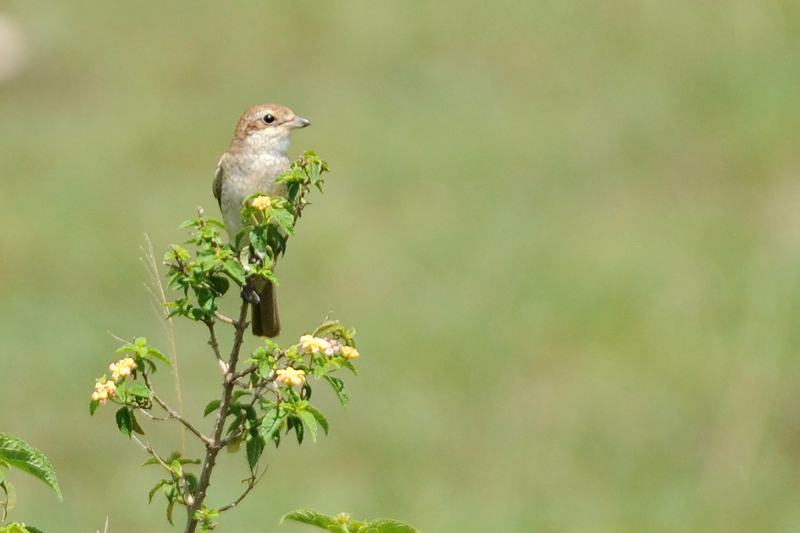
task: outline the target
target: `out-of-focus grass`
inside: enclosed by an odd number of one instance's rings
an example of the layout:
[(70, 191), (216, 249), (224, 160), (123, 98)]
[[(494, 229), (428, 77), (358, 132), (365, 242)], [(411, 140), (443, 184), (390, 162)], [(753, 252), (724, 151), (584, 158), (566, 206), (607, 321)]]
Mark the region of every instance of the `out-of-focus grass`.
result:
[[(800, 397), (799, 392), (800, 214), (800, 9), (789, 1), (661, 2), (395, 2), (303, 4), (24, 0), (0, 5), (21, 24), (29, 43), (29, 64), (20, 77), (0, 86), (0, 244), (4, 251), (0, 269), (0, 428), (28, 440), (53, 459), (65, 497), (63, 505), (37, 483), (12, 474), (20, 499), (11, 517), (52, 530), (99, 530), (107, 514), (114, 532), (164, 529), (161, 501), (147, 508), (145, 495), (157, 472), (138, 469), (144, 455), (115, 431), (109, 409), (90, 420), (86, 407), (94, 376), (103, 372), (116, 345), (106, 331), (127, 337), (143, 333), (165, 346), (165, 338), (142, 284), (148, 277), (138, 261), (145, 231), (160, 252), (183, 235), (173, 229), (199, 205), (216, 214), (209, 181), (240, 112), (256, 103), (277, 100), (312, 120), (313, 127), (294, 135), (295, 154), (309, 147), (328, 159), (335, 173), (306, 215), (278, 273), (286, 343), (331, 311), (359, 329), (361, 376), (351, 384), (352, 407), (343, 415), (329, 397), (333, 433), (316, 444), (274, 452), (264, 484), (237, 510), (222, 519), (225, 530), (274, 527), (277, 517), (296, 506), (404, 519), (428, 531), (791, 531), (800, 527)], [(197, 415), (219, 381), (198, 327), (179, 327), (187, 412)], [(232, 472), (215, 484), (212, 504), (227, 502), (244, 473)], [(166, 371), (159, 386), (171, 387)]]

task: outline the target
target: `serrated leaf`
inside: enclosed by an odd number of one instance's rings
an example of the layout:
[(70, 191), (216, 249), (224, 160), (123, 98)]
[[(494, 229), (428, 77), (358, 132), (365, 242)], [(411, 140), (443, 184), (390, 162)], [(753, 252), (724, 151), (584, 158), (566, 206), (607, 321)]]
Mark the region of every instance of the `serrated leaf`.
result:
[(315, 526), (324, 529), (328, 529), (329, 526), (339, 524), (334, 517), (320, 513), (311, 509), (298, 509), (283, 516), (280, 521), (282, 523), (287, 520), (291, 520), (302, 523)]
[(318, 337), (324, 337), (332, 332), (344, 329), (340, 322), (337, 320), (326, 320), (321, 323), (314, 331), (311, 336)]
[(240, 286), (244, 284), (246, 280), (246, 274), (241, 264), (233, 259), (229, 258), (223, 260), (223, 265), (227, 274)]
[(346, 409), (349, 403), (348, 397), (344, 389), (344, 383), (341, 379), (331, 376), (325, 375), (324, 378), (330, 383), (340, 402), (345, 409)]
[(290, 235), (293, 235), (294, 214), (285, 209), (278, 209), (273, 212), (273, 218), (278, 225), (279, 226)]
[(349, 369), (354, 375), (358, 375), (355, 367), (350, 360), (345, 360), (342, 364), (343, 367)]
[(327, 436), (329, 430), (329, 424), (326, 418), (322, 413), (312, 406), (308, 405), (305, 409), (312, 414), (316, 420), (320, 425)]
[(163, 355), (163, 353), (156, 349), (149, 346), (146, 353), (147, 356), (152, 357), (169, 365), (171, 365), (170, 361)]
[(115, 417), (117, 425), (121, 432), (130, 438), (133, 430), (133, 423), (131, 417), (131, 413), (127, 407), (121, 407), (116, 413)]
[(421, 533), (419, 530), (405, 523), (391, 519), (376, 519), (366, 524), (367, 531), (375, 530), (375, 533)]
[(302, 444), (304, 436), (304, 426), (302, 420), (299, 416), (293, 415), (289, 415), (286, 420), (287, 422), (286, 428), (287, 434), (293, 429), (295, 431), (296, 437), (298, 444)]
[(317, 424), (316, 419), (312, 413), (306, 410), (301, 410), (296, 413), (302, 420), (308, 429), (314, 442), (316, 441), (317, 431)]
[(207, 416), (218, 409), (221, 403), (221, 400), (215, 399), (217, 400), (213, 400), (207, 404), (204, 410), (203, 415), (204, 417)]
[(204, 321), (207, 315), (203, 310), (195, 307), (188, 307), (187, 312), (185, 316), (190, 319), (196, 321)]
[(250, 469), (254, 470), (264, 450), (266, 443), (263, 437), (257, 432), (250, 432), (249, 438), (247, 439), (246, 446), (247, 458)]
[(211, 315), (216, 309), (216, 297), (212, 290), (202, 287), (195, 287), (195, 294), (199, 305), (206, 315)]
[(137, 349), (138, 348), (134, 345), (130, 343), (126, 343), (116, 350), (115, 353), (136, 353)]
[(179, 225), (177, 229), (180, 230), (186, 229), (186, 228), (195, 226), (199, 223), (199, 219), (195, 218), (193, 219), (189, 219), (184, 221)]
[(126, 402), (127, 398), (127, 386), (124, 380), (117, 383), (115, 390), (115, 394), (118, 399), (122, 402)]
[(132, 431), (138, 433), (136, 434), (144, 435), (144, 432), (137, 420), (133, 411), (130, 411), (131, 427)]
[(209, 285), (220, 295), (224, 295), (228, 290), (230, 285), (230, 281), (226, 278), (219, 275), (209, 276), (208, 281)]
[(172, 518), (172, 515), (175, 502), (174, 500), (170, 500), (168, 504), (166, 510), (167, 518), (170, 525), (174, 525)]
[(148, 503), (152, 503), (152, 499), (156, 492), (164, 485), (168, 483), (170, 483), (166, 480), (160, 480), (150, 491), (148, 495)]
[(280, 430), (284, 422), (285, 415), (277, 409), (274, 408), (270, 410), (262, 417), (259, 431), (265, 440), (271, 439), (276, 441), (276, 446), (280, 443)]
[(63, 499), (57, 482), (56, 475), (51, 463), (44, 454), (21, 439), (10, 434), (0, 433), (0, 462), (4, 463), (36, 477), (54, 489), (59, 499)]
[(149, 399), (152, 398), (152, 392), (142, 383), (136, 383), (127, 389), (129, 395), (137, 396), (137, 397)]

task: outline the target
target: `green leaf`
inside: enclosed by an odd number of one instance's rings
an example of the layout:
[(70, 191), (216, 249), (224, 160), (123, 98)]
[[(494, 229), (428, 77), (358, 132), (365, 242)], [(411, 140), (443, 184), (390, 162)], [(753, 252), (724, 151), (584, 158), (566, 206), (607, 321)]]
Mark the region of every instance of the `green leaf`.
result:
[(184, 221), (179, 225), (177, 229), (181, 230), (199, 225), (199, 221), (200, 222), (198, 218), (193, 218), (195, 219), (189, 219)]
[(326, 418), (322, 413), (312, 406), (308, 405), (305, 409), (312, 414), (316, 420), (320, 425), (327, 436), (329, 430), (329, 424)]
[(130, 343), (126, 343), (116, 350), (115, 353), (136, 353), (137, 349), (136, 346)]
[(219, 275), (214, 276), (209, 276), (208, 281), (209, 284), (218, 295), (223, 295), (228, 291), (230, 284), (228, 279)]
[(0, 433), (0, 463), (14, 467), (39, 479), (47, 484), (54, 489), (60, 499), (63, 499), (58, 484), (54, 470), (50, 462), (43, 453), (29, 445), (24, 441), (12, 435), (4, 433)]
[(132, 430), (138, 434), (143, 435), (144, 435), (144, 432), (137, 420), (133, 411), (130, 411), (131, 426)]
[(90, 415), (93, 415), (100, 404), (101, 403), (97, 400), (91, 400), (90, 403), (89, 409), (90, 411)]
[(246, 281), (246, 273), (243, 268), (241, 264), (233, 259), (229, 258), (224, 260), (223, 261), (223, 265), (227, 274), (239, 285), (243, 285)]
[(349, 403), (348, 397), (344, 390), (344, 383), (341, 379), (331, 376), (325, 375), (324, 378), (330, 383), (340, 402), (345, 409), (346, 409)]
[(296, 437), (298, 444), (302, 444), (304, 437), (304, 426), (302, 422), (302, 419), (295, 415), (289, 415), (287, 418), (287, 428), (286, 426), (287, 433), (293, 429), (295, 430)]
[(346, 331), (346, 327), (345, 329), (338, 320), (326, 320), (321, 323), (314, 331), (311, 336), (318, 337), (324, 337), (336, 332)]
[(327, 529), (331, 526), (339, 524), (334, 517), (320, 513), (311, 509), (298, 509), (283, 516), (280, 521), (282, 523), (287, 520), (291, 520), (302, 523), (318, 527), (323, 529)]
[(170, 525), (174, 525), (172, 517), (175, 501), (176, 500), (170, 500), (167, 506), (166, 511), (168, 521)]
[(221, 403), (221, 400), (217, 399), (213, 400), (207, 404), (204, 410), (203, 415), (204, 417), (207, 416), (218, 409)]
[(127, 386), (124, 380), (119, 382), (116, 386), (115, 393), (116, 397), (123, 403), (127, 402)]
[(273, 212), (273, 217), (276, 223), (285, 231), (290, 235), (293, 235), (294, 214), (285, 209), (278, 209)]
[(208, 315), (201, 309), (193, 307), (189, 307), (186, 314), (187, 318), (196, 321), (204, 321)]
[(133, 423), (130, 410), (126, 407), (121, 407), (116, 413), (115, 417), (117, 425), (121, 432), (130, 438), (133, 430)]
[(266, 441), (269, 439), (275, 440), (277, 446), (280, 441), (280, 431), (283, 425), (286, 414), (283, 411), (273, 408), (262, 417), (259, 431)]
[(147, 356), (157, 359), (169, 365), (171, 365), (170, 361), (163, 355), (163, 353), (156, 349), (148, 346), (146, 353)]
[(266, 444), (265, 440), (259, 432), (251, 431), (247, 440), (246, 445), (247, 458), (250, 469), (254, 470), (264, 450)]
[(316, 442), (317, 430), (317, 424), (316, 419), (312, 413), (306, 410), (301, 410), (296, 413), (300, 417), (307, 427), (312, 437), (312, 441)]
[(202, 287), (195, 287), (195, 292), (198, 303), (206, 315), (211, 315), (216, 309), (216, 297), (212, 290)]
[(421, 533), (419, 530), (405, 523), (391, 519), (376, 519), (366, 524), (366, 531), (374, 531), (376, 533)]
[(149, 399), (152, 398), (152, 392), (142, 383), (136, 383), (127, 389), (129, 395), (132, 395), (137, 397)]
[(171, 483), (167, 480), (160, 480), (150, 491), (148, 495), (148, 503), (152, 503), (152, 499), (155, 494), (160, 488), (166, 484)]

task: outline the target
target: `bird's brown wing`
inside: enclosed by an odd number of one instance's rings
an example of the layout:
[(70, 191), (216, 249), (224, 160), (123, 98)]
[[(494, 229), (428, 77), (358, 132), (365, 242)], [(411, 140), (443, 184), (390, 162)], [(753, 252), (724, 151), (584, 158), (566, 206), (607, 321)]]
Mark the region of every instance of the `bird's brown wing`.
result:
[(223, 179), (222, 158), (218, 164), (212, 184), (212, 191), (214, 196), (217, 200), (221, 209), (221, 205), (222, 183)]

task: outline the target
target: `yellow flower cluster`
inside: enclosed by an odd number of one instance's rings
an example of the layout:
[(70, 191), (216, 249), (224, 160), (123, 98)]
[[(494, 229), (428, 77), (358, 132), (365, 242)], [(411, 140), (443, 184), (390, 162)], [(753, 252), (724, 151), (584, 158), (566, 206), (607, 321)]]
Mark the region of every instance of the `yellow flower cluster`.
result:
[(347, 359), (355, 359), (360, 355), (357, 349), (353, 347), (347, 346), (341, 346), (340, 352), (343, 357)]
[(112, 381), (108, 381), (104, 378), (96, 383), (94, 392), (92, 393), (91, 397), (93, 401), (98, 401), (103, 405), (108, 399), (113, 398), (116, 394), (116, 384)]
[(110, 381), (104, 377), (96, 382), (95, 391), (91, 394), (92, 401), (98, 401), (104, 404), (107, 400), (116, 396), (116, 383), (132, 373), (137, 367), (135, 360), (129, 356), (109, 365), (109, 368), (112, 372), (112, 380)]
[(353, 347), (344, 345), (333, 339), (314, 337), (310, 335), (305, 335), (300, 338), (300, 344), (305, 351), (315, 354), (322, 352), (327, 356), (340, 355), (347, 359), (354, 359), (359, 356), (359, 352)]
[(301, 369), (295, 369), (291, 367), (287, 367), (287, 368), (276, 370), (277, 380), (286, 385), (291, 386), (301, 385), (305, 380), (305, 372)]
[(251, 201), (252, 208), (262, 211), (267, 210), (271, 205), (271, 198), (267, 196), (258, 196)]
[(133, 358), (127, 357), (115, 363), (112, 363), (109, 367), (112, 372), (112, 377), (114, 381), (118, 381), (123, 378), (131, 374), (132, 371), (137, 368), (137, 365)]
[(337, 341), (325, 338), (314, 337), (310, 335), (305, 335), (300, 338), (300, 344), (306, 352), (314, 353), (314, 354), (322, 352), (329, 357), (339, 353), (342, 347)]

